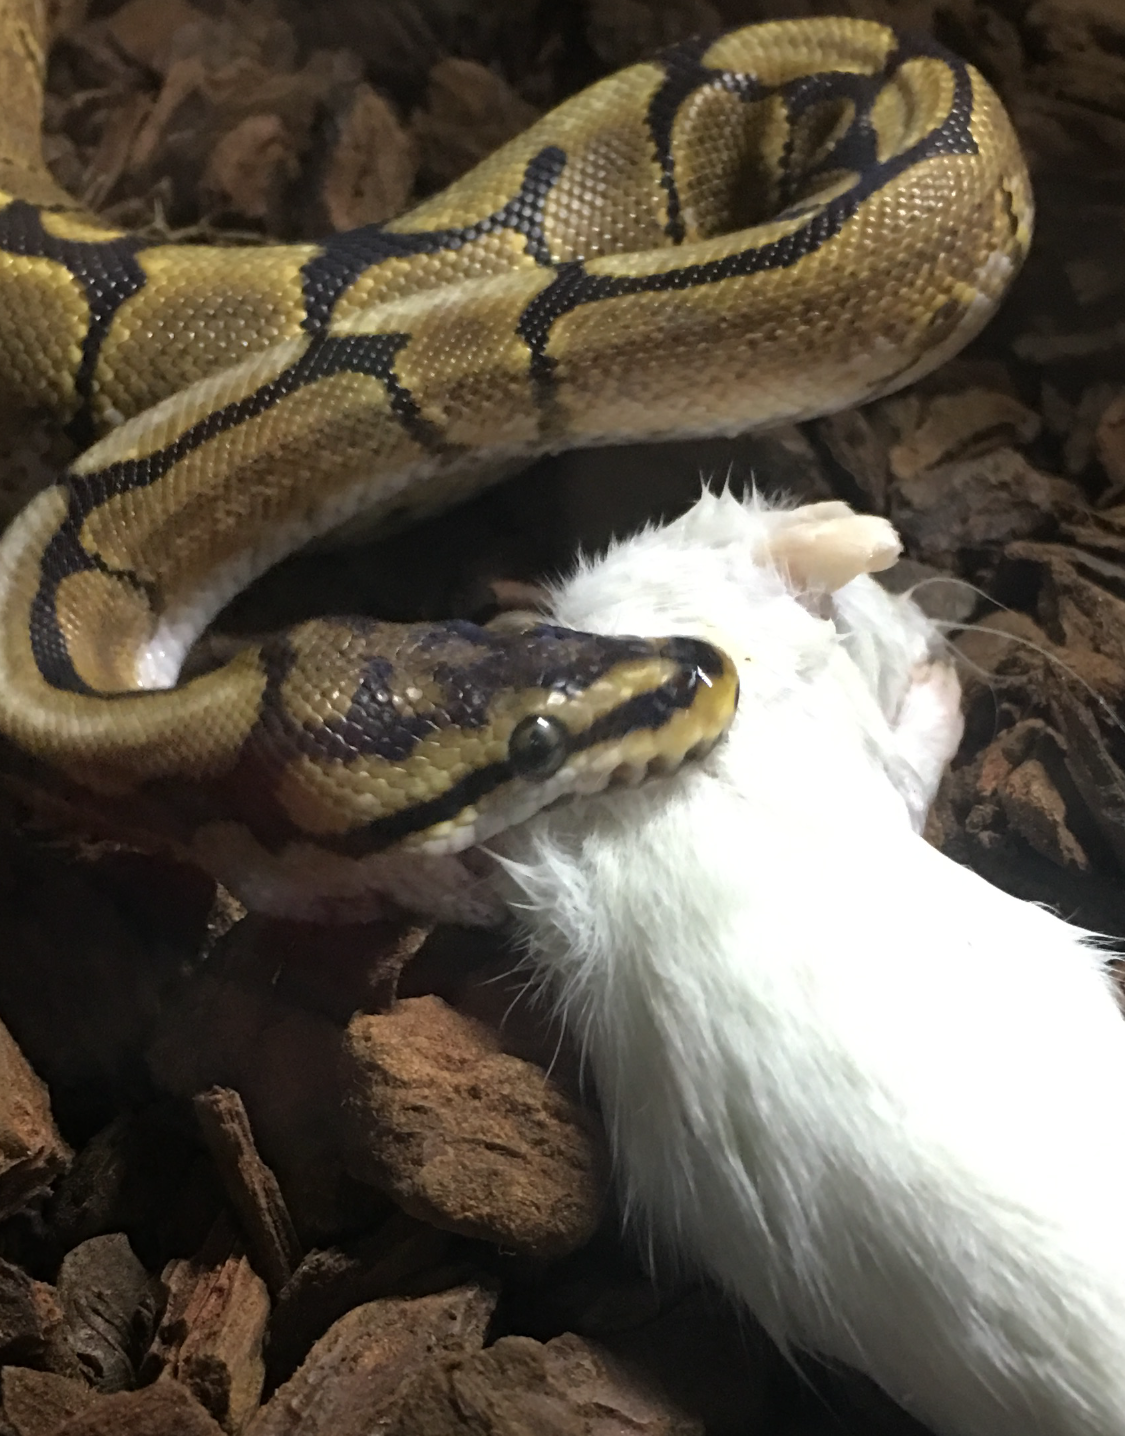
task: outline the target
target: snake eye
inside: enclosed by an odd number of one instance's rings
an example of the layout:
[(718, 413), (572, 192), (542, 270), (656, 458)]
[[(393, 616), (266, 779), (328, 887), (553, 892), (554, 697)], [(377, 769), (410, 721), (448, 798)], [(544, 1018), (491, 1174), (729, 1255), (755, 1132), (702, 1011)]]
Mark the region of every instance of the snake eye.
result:
[(508, 758), (515, 775), (530, 779), (546, 779), (555, 774), (561, 767), (567, 756), (569, 748), (569, 732), (558, 719), (542, 715), (529, 715), (520, 721), (512, 731), (509, 741)]

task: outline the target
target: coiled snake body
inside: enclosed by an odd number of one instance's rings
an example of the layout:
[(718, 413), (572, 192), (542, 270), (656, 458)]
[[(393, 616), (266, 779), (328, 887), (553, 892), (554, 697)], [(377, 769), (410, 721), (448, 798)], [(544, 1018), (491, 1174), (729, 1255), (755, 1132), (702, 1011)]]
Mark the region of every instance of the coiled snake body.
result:
[(431, 906), (427, 868), (560, 796), (677, 763), (724, 731), (738, 691), (730, 660), (698, 640), (605, 640), (539, 626), (509, 637), (459, 624), (404, 628), (353, 619), (307, 622), (176, 688), (184, 652), (224, 601), (282, 555), (364, 510), (386, 515), (430, 510), (488, 482), (504, 460), (575, 445), (738, 432), (846, 407), (910, 382), (966, 343), (992, 312), (1029, 244), (1032, 202), (1018, 146), (998, 99), (976, 71), (928, 41), (909, 41), (881, 24), (837, 18), (761, 25), (685, 45), (610, 77), (562, 105), (452, 186), (392, 223), (335, 235), (321, 244), (244, 250), (151, 243), (107, 229), (58, 191), (38, 156), (41, 0), (0, 0), (0, 38), (16, 87), (0, 148), (0, 389), (11, 403), (51, 407), (96, 440), (61, 481), (33, 501), (0, 541), (0, 730), (19, 747), (132, 812), (256, 905), (296, 913), (390, 889)]

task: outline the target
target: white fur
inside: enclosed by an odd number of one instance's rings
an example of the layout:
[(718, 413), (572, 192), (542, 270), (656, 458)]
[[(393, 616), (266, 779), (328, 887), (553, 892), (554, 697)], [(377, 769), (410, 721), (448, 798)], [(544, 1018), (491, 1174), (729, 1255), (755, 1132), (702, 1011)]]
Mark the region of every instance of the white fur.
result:
[(734, 730), (705, 763), (666, 782), (545, 813), (505, 839), (511, 900), (597, 1079), (628, 1211), (662, 1243), (713, 1276), (779, 1339), (842, 1359), (866, 1372), (945, 1436), (1124, 1436), (1125, 1414), (1125, 1032), (1101, 957), (1085, 936), (1042, 909), (1007, 896), (928, 846), (916, 830), (959, 730), (954, 679), (929, 659), (933, 631), (914, 605), (859, 577), (833, 598), (793, 593), (768, 563), (770, 533), (795, 515), (708, 495), (683, 520), (630, 541), (583, 570), (557, 594), (558, 621), (612, 632), (697, 633), (722, 643), (741, 664), (742, 698)]

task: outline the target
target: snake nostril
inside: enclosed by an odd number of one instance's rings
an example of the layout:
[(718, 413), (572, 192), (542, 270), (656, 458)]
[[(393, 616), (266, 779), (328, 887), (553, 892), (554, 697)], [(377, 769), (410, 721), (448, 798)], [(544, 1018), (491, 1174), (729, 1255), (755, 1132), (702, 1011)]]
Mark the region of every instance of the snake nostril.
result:
[(696, 692), (703, 677), (701, 669), (695, 665), (680, 667), (667, 682), (667, 689), (672, 700), (678, 706), (686, 706), (691, 700)]

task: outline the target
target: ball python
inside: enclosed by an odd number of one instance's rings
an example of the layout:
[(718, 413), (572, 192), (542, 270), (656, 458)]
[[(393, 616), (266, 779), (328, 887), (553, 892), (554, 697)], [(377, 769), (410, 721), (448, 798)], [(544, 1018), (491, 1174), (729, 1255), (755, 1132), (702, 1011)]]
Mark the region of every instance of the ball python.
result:
[(0, 388), (9, 404), (52, 409), (89, 448), (13, 522), (0, 542), (0, 735), (206, 868), (251, 906), (300, 915), (396, 893), (411, 904), (440, 905), (451, 858), (557, 798), (671, 768), (715, 741), (730, 721), (738, 690), (730, 658), (696, 639), (612, 640), (536, 624), (513, 634), (455, 624), (402, 627), (359, 618), (304, 622), (177, 686), (185, 652), (225, 601), (282, 556), (364, 512), (386, 519), (432, 511), (484, 486), (517, 459), (580, 445), (736, 433), (843, 409), (912, 382), (965, 344), (990, 316), (1029, 246), (1033, 203), (1017, 141), (997, 96), (976, 70), (935, 44), (869, 21), (834, 18), (760, 24), (677, 45), (570, 98), (448, 188), (396, 219), (307, 243), (243, 249), (154, 242), (108, 227), (58, 190), (39, 154), (44, 0), (0, 0), (0, 47), (9, 102), (0, 130)]

